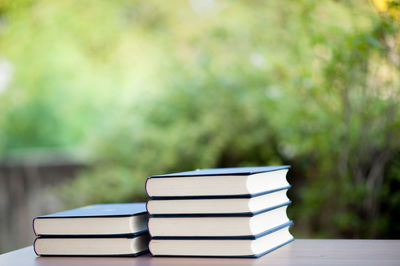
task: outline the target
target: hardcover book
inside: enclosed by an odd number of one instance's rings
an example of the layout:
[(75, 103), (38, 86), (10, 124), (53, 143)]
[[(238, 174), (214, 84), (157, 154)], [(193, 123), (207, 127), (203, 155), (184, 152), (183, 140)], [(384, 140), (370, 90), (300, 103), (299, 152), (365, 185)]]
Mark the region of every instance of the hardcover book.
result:
[(289, 227), (293, 222), (289, 222), (263, 232), (263, 233), (253, 238), (234, 237), (226, 238), (223, 237), (211, 239), (200, 238), (184, 239), (158, 239), (152, 238), (149, 245), (149, 249), (152, 255), (157, 256), (194, 256), (217, 257), (259, 257), (272, 251), (294, 240), (293, 236), (289, 233)]
[(206, 237), (230, 237), (234, 236), (239, 237), (251, 237), (259, 235), (263, 232), (285, 223), (289, 222), (286, 212), (287, 207), (291, 202), (289, 202), (266, 209), (262, 213), (253, 214), (240, 214), (188, 215), (164, 216), (151, 216), (149, 220), (148, 227), (150, 235), (154, 238), (174, 238), (179, 237), (183, 238)]
[(141, 233), (147, 231), (148, 215), (146, 209), (146, 203), (122, 203), (118, 204), (98, 204), (51, 214), (37, 217), (33, 221), (33, 229), (35, 234), (39, 236), (71, 236), (96, 235), (124, 235)]
[(82, 237), (37, 237), (34, 243), (34, 250), (37, 255), (42, 256), (137, 256), (148, 251), (149, 235), (146, 233), (140, 233), (142, 234), (132, 235), (128, 237), (107, 237), (103, 236), (89, 237), (90, 236)]
[(184, 199), (180, 198), (176, 199), (155, 199), (147, 201), (147, 210), (150, 215), (157, 216), (171, 216), (204, 214), (205, 215), (234, 214), (248, 215), (260, 213), (269, 208), (289, 202), (287, 195), (287, 188), (254, 197), (230, 198), (214, 198)]
[(161, 175), (154, 175), (148, 178), (146, 182), (146, 191), (149, 196), (154, 199), (183, 198), (234, 198), (253, 197), (284, 189), (288, 189), (290, 186), (286, 179), (286, 175), (290, 166), (266, 166), (264, 167), (245, 167), (225, 168), (203, 169), (192, 171)]

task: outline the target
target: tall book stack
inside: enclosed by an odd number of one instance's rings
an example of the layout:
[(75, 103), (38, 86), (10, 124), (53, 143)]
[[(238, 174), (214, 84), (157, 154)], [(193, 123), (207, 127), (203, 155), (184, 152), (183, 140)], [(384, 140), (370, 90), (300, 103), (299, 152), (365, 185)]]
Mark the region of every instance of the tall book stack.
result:
[(34, 250), (37, 255), (44, 256), (134, 256), (142, 254), (148, 250), (148, 242), (149, 238), (147, 228), (148, 216), (145, 203), (126, 203), (122, 204), (99, 204), (37, 217), (33, 221), (33, 229), (36, 237), (34, 244)]
[(290, 166), (275, 166), (273, 167), (252, 167), (205, 169), (171, 174), (150, 176), (146, 183), (146, 191), (150, 199), (147, 203), (147, 209), (150, 215), (148, 226), (151, 237), (149, 249), (153, 256), (200, 256), (223, 257), (259, 257), (294, 240), (288, 229), (293, 224), (288, 218), (286, 212), (287, 206), (292, 202), (285, 196), (290, 186), (286, 179), (286, 175)]

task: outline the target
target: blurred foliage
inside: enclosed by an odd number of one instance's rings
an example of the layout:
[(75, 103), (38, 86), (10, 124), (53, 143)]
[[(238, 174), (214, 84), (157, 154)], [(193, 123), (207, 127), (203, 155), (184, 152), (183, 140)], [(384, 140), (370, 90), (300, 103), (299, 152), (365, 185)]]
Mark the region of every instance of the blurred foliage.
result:
[(200, 168), (254, 165), (292, 164), (288, 180), (294, 185), (290, 196), (294, 203), (289, 210), (290, 217), (296, 221), (295, 236), (367, 238), (395, 238), (400, 236), (399, 216), (400, 210), (400, 46), (399, 1), (368, 1), (211, 1), (75, 1), (20, 1), (0, 1), (0, 154), (27, 147), (87, 147), (97, 163), (61, 191), (64, 198), (73, 206), (85, 203), (145, 200), (144, 181), (148, 175)]

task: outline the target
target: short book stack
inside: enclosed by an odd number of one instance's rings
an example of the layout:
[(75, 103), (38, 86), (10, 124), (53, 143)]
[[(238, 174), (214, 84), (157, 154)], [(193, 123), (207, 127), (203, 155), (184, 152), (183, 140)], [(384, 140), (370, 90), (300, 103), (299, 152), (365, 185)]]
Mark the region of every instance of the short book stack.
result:
[(259, 257), (294, 240), (288, 229), (292, 223), (288, 218), (286, 212), (287, 206), (292, 202), (285, 196), (290, 186), (286, 179), (286, 175), (290, 166), (278, 166), (276, 167), (252, 167), (205, 169), (171, 174), (151, 176), (146, 183), (146, 191), (150, 198), (147, 204), (147, 209), (150, 215), (148, 227), (151, 238), (149, 249), (153, 256), (200, 256), (223, 257)]
[(33, 221), (33, 229), (36, 237), (34, 244), (34, 250), (37, 255), (44, 256), (137, 256), (147, 251), (149, 238), (147, 228), (148, 216), (145, 203), (127, 203), (123, 204), (99, 204), (37, 217)]

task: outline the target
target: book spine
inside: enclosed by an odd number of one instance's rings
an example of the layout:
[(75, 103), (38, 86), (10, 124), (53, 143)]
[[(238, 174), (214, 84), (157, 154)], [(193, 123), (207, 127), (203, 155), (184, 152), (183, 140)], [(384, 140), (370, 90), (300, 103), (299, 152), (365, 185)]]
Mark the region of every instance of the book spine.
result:
[(36, 237), (34, 241), (33, 246), (34, 253), (38, 256), (40, 256), (40, 255), (37, 251), (36, 247), (36, 243), (38, 239), (38, 237)]
[(32, 225), (33, 231), (36, 237), (37, 235), (38, 237), (37, 229), (36, 231), (36, 226), (35, 226), (37, 218), (34, 218), (32, 221)]
[(151, 198), (151, 196), (149, 192), (148, 186), (148, 182), (151, 178), (152, 177), (148, 177), (145, 182), (145, 191), (148, 197)]

